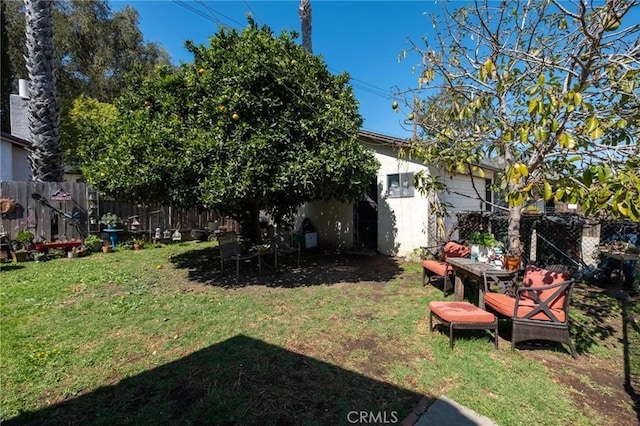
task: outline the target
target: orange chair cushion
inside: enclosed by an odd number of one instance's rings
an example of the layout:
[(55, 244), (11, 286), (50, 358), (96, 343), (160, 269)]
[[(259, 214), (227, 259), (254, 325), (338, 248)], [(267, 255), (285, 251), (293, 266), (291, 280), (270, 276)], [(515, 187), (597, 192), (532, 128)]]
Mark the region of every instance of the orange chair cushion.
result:
[(444, 262), (435, 260), (423, 260), (423, 267), (437, 275), (444, 276), (452, 271), (450, 267)]
[(429, 303), (429, 308), (431, 312), (441, 319), (447, 322), (485, 323), (490, 323), (496, 320), (494, 314), (487, 312), (467, 302), (439, 301), (433, 301)]
[[(486, 306), (490, 307), (497, 312), (513, 319), (515, 311), (515, 298), (506, 294), (494, 293), (486, 293), (484, 296), (484, 301)], [(518, 309), (518, 318), (523, 318), (535, 309), (537, 304), (531, 300), (521, 298)], [(559, 321), (564, 322), (566, 319), (564, 309), (552, 308), (551, 311)], [(547, 321), (551, 321), (551, 319), (542, 311), (532, 316), (531, 319)]]
[(443, 261), (450, 257), (467, 257), (470, 255), (470, 251), (469, 247), (451, 241), (445, 244), (444, 248)]
[[(546, 269), (537, 267), (530, 264), (525, 270), (522, 286), (525, 287), (542, 287), (566, 281), (570, 279), (570, 274), (564, 273), (552, 272)], [(535, 291), (542, 301), (546, 301), (556, 292), (557, 288), (546, 291), (542, 290)], [(563, 294), (555, 300), (549, 303), (550, 308), (555, 308), (562, 309), (565, 301), (565, 295)], [(528, 292), (524, 292), (520, 295), (524, 298), (531, 299)]]

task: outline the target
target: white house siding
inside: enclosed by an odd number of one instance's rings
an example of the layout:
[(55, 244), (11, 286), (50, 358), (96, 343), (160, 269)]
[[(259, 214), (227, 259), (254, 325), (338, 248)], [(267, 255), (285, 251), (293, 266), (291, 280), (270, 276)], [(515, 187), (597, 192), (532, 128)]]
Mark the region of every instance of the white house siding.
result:
[[(380, 165), (377, 175), (377, 213), (378, 231), (377, 248), (379, 252), (388, 255), (408, 256), (423, 246), (427, 246), (434, 236), (429, 236), (429, 216), (430, 212), (429, 201), (415, 189), (412, 197), (388, 197), (388, 175), (407, 173), (416, 173), (423, 170), (430, 174), (430, 168), (419, 161), (415, 161), (409, 158), (400, 158), (395, 148), (395, 144), (402, 143), (402, 140), (365, 132), (363, 144), (373, 151)], [(353, 203), (346, 204), (333, 201), (309, 203), (300, 208), (296, 221), (296, 229), (300, 226), (303, 219), (309, 217), (318, 231), (318, 245), (323, 246), (349, 249), (354, 247), (354, 210)], [(477, 200), (456, 194), (438, 193), (441, 202), (447, 202), (453, 205), (448, 209), (452, 216), (445, 223), (448, 230), (456, 220), (455, 212), (483, 210), (484, 206)], [(462, 175), (446, 175), (434, 168), (432, 172), (441, 174), (443, 180), (453, 192), (470, 196), (475, 196), (469, 177)], [(479, 193), (484, 197), (485, 187), (485, 179), (493, 177), (493, 173), (484, 168), (485, 177), (475, 180)]]
[(5, 181), (9, 181), (13, 180), (13, 161), (12, 144), (3, 140), (0, 144), (0, 180)]
[[(441, 179), (446, 185), (450, 192), (445, 192), (438, 194), (439, 199), (441, 203), (446, 203), (450, 205), (448, 208), (449, 217), (445, 219), (445, 227), (447, 231), (457, 222), (456, 212), (474, 212), (485, 211), (485, 207), (484, 203), (477, 199), (477, 195), (473, 187), (474, 183), (479, 194), (483, 197), (485, 196), (485, 185), (486, 179), (493, 179), (493, 172), (484, 169), (484, 177), (474, 177), (473, 184), (471, 179), (468, 175), (440, 173)], [(455, 232), (453, 238), (457, 238), (457, 232)]]
[(28, 159), (28, 155), (27, 151), (23, 148), (15, 145), (12, 146), (13, 162), (13, 180), (18, 181), (30, 181), (32, 177), (30, 165)]

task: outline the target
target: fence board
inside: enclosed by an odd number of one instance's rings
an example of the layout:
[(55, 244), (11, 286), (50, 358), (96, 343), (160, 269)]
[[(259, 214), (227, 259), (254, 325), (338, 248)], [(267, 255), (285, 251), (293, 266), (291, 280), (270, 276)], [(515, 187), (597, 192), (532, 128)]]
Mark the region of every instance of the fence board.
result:
[[(19, 230), (24, 229), (33, 232), (36, 237), (51, 241), (64, 238), (69, 239), (83, 238), (89, 233), (99, 233), (103, 227), (99, 224), (90, 224), (88, 213), (89, 202), (88, 197), (89, 189), (86, 183), (78, 182), (46, 182), (0, 181), (0, 198), (10, 198), (18, 202), (18, 208), (11, 214), (3, 215), (0, 224), (0, 232), (5, 232), (10, 239), (14, 239)], [(187, 239), (191, 228), (206, 229), (208, 222), (218, 221), (219, 225), (238, 231), (239, 224), (231, 218), (223, 218), (216, 210), (199, 211), (195, 209), (182, 210), (158, 205), (140, 205), (118, 201), (111, 198), (98, 195), (96, 216), (98, 220), (105, 212), (113, 212), (125, 221), (124, 225), (129, 231), (134, 218), (139, 222), (137, 232), (153, 235), (156, 228), (173, 231), (179, 229)], [(71, 194), (71, 201), (56, 201), (51, 199), (58, 189)], [(54, 209), (33, 198), (32, 194), (40, 194)], [(74, 221), (65, 215), (76, 217)], [(53, 210), (58, 209), (62, 214)]]

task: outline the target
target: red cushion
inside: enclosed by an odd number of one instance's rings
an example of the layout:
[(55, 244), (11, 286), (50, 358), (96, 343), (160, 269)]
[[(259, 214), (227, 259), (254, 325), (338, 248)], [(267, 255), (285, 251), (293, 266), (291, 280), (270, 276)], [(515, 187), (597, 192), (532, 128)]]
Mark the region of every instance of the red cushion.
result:
[(445, 244), (444, 250), (443, 261), (450, 257), (467, 257), (470, 255), (470, 251), (468, 247), (451, 241)]
[(439, 261), (435, 260), (423, 260), (423, 267), (432, 272), (440, 276), (444, 276), (453, 270), (444, 262)]
[[(570, 275), (565, 272), (554, 272), (531, 265), (529, 265), (525, 270), (525, 274), (522, 282), (523, 287), (542, 287), (566, 281), (570, 279)], [(555, 308), (562, 309), (565, 301), (565, 295), (561, 294), (555, 301), (548, 301), (550, 308)], [(546, 301), (559, 289), (555, 288), (546, 291), (544, 290), (540, 290), (536, 291), (542, 301)], [(529, 292), (522, 292), (520, 297), (531, 299)]]
[[(488, 293), (484, 295), (485, 306), (489, 307), (499, 313), (508, 317), (513, 318), (514, 316), (515, 304), (515, 297), (504, 294), (494, 293)], [(528, 314), (536, 307), (536, 303), (531, 300), (521, 298), (518, 310), (518, 318), (523, 318)], [(561, 309), (550, 309), (559, 321), (565, 321), (565, 312)], [(532, 316), (531, 319), (547, 321), (552, 320), (542, 311)]]
[(433, 301), (429, 303), (429, 308), (431, 312), (443, 320), (449, 322), (487, 323), (491, 323), (495, 320), (495, 316), (491, 313), (485, 311), (467, 302), (439, 301)]

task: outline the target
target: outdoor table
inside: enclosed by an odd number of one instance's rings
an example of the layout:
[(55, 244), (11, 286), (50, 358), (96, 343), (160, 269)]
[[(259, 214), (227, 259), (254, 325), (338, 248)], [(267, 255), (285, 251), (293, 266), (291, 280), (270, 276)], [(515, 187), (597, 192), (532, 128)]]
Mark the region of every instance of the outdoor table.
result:
[(484, 287), (483, 283), (485, 271), (489, 271), (496, 275), (503, 274), (507, 276), (513, 275), (516, 271), (512, 271), (499, 269), (489, 263), (474, 261), (469, 258), (456, 257), (446, 258), (446, 262), (450, 265), (453, 270), (455, 279), (454, 292), (455, 301), (463, 301), (464, 291), (464, 284), (463, 279), (468, 278), (478, 283), (479, 293), (479, 301), (484, 300)]
[(622, 284), (626, 283), (627, 278), (624, 273), (624, 261), (636, 261), (640, 260), (640, 255), (638, 254), (618, 252), (619, 251), (612, 251), (602, 250), (600, 253), (606, 257), (610, 258), (619, 262), (619, 268)]

